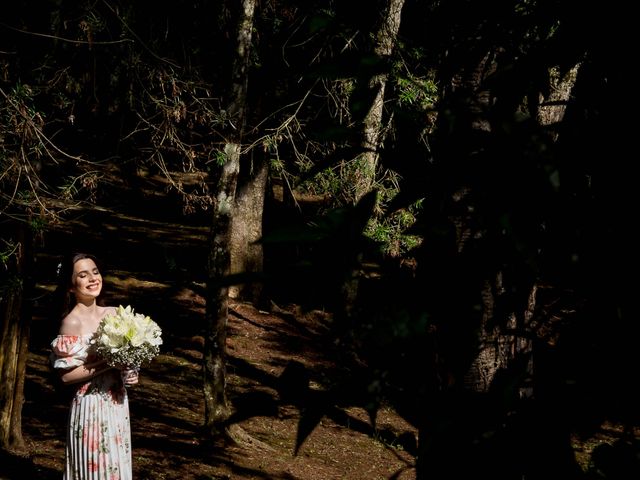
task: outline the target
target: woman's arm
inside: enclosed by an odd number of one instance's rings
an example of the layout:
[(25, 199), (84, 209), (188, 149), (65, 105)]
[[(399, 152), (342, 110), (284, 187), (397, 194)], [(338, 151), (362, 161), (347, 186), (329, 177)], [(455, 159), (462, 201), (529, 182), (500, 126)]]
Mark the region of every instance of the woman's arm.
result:
[(113, 368), (108, 365), (105, 360), (99, 360), (94, 362), (88, 363), (82, 365), (66, 371), (61, 375), (61, 379), (64, 384), (72, 384), (87, 381)]

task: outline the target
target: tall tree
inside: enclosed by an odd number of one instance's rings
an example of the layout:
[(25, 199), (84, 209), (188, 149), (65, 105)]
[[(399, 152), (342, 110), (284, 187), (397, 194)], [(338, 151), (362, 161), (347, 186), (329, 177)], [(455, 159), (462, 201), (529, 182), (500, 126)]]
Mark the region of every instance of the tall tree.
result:
[(385, 91), (392, 63), (391, 58), (396, 43), (401, 22), (401, 18), (404, 0), (388, 0), (379, 20), (379, 26), (374, 35), (375, 43), (372, 51), (382, 66), (370, 79), (366, 87), (371, 91), (367, 97), (372, 99), (363, 121), (363, 152), (360, 157), (361, 165), (356, 173), (355, 194), (355, 201), (361, 200), (362, 196), (371, 190), (375, 181), (378, 164), (379, 151), (384, 141), (385, 121), (384, 117)]
[(0, 450), (11, 451), (19, 451), (25, 448), (22, 432), (22, 408), (24, 401), (24, 382), (28, 350), (31, 314), (29, 302), (26, 298), (32, 290), (31, 285), (32, 273), (30, 268), (33, 252), (30, 228), (26, 223), (13, 221), (3, 216), (0, 220), (0, 300)]
[(217, 435), (229, 432), (225, 423), (232, 411), (226, 394), (226, 343), (228, 312), (228, 285), (224, 284), (230, 272), (230, 256), (232, 216), (242, 150), (242, 133), (245, 117), (248, 83), (248, 70), (250, 63), (253, 23), (256, 0), (243, 0), (240, 6), (234, 46), (235, 53), (231, 69), (231, 81), (227, 101), (229, 117), (227, 126), (224, 151), (225, 159), (214, 192), (215, 200), (212, 212), (208, 269), (206, 321), (207, 325), (203, 358), (205, 414), (205, 424), (210, 434)]
[[(40, 231), (46, 223), (57, 219), (63, 209), (74, 205), (73, 196), (65, 187), (67, 181), (82, 183), (82, 175), (74, 168), (64, 169), (66, 159), (73, 158), (76, 165), (84, 164), (84, 160), (64, 154), (58, 145), (51, 140), (46, 130), (45, 114), (39, 110), (36, 100), (40, 92), (24, 81), (34, 80), (29, 71), (23, 72), (18, 63), (6, 62), (7, 91), (0, 87), (0, 169), (3, 173), (0, 177), (0, 416), (0, 449), (19, 450), (24, 448), (21, 426), (24, 386), (31, 322), (31, 305), (29, 297), (33, 289), (34, 231)], [(22, 53), (20, 38), (10, 34), (8, 44)], [(61, 182), (61, 171), (70, 176)], [(52, 163), (59, 168), (50, 169)]]
[[(572, 30), (572, 21), (546, 2), (531, 2), (524, 10), (504, 3), (486, 8), (464, 1), (434, 4), (429, 11), (429, 28), (418, 22), (415, 28), (442, 33), (441, 37), (425, 35), (425, 47), (441, 51), (437, 64), (438, 80), (443, 89), (438, 107), (438, 125), (431, 139), (431, 160), (405, 185), (427, 195), (421, 222), (425, 239), (418, 252), (417, 287), (424, 291), (421, 308), (432, 324), (438, 357), (443, 363), (442, 373), (423, 399), (434, 407), (424, 410), (420, 430), (417, 478), (447, 478), (485, 471), (509, 479), (524, 474), (542, 478), (546, 475), (574, 475), (577, 467), (570, 453), (568, 425), (553, 409), (552, 390), (544, 373), (548, 352), (556, 341), (544, 336), (569, 326), (579, 304), (562, 289), (571, 284), (553, 263), (562, 262), (568, 273), (575, 268), (554, 239), (560, 223), (573, 223), (566, 195), (586, 201), (590, 194), (565, 171), (562, 182), (558, 176), (565, 155), (553, 145), (567, 135), (576, 135), (577, 124), (568, 125), (563, 108), (575, 102), (574, 80), (563, 83), (562, 94), (551, 100), (549, 93), (562, 82), (549, 82), (549, 73), (559, 64), (572, 75), (589, 45)], [(514, 451), (514, 440), (523, 440), (548, 456), (547, 466), (534, 465), (525, 449)], [(468, 9), (464, 20), (458, 14), (460, 8)], [(554, 118), (545, 115), (554, 105)]]

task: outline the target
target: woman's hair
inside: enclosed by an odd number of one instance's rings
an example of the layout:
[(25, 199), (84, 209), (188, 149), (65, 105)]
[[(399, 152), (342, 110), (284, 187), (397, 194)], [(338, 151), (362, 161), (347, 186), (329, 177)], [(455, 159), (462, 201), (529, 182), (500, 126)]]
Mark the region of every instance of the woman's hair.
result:
[[(73, 285), (73, 273), (75, 263), (83, 259), (92, 259), (101, 271), (100, 264), (94, 255), (86, 253), (76, 252), (64, 256), (57, 267), (57, 285), (54, 296), (55, 296), (57, 305), (56, 312), (57, 310), (60, 319), (64, 318), (71, 310), (75, 305), (75, 297), (71, 292)], [(102, 292), (96, 301), (100, 306), (102, 303)]]

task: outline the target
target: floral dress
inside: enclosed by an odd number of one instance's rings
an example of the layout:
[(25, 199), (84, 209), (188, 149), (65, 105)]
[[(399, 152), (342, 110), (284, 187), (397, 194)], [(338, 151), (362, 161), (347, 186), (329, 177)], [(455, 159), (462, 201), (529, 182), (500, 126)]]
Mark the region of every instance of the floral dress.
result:
[[(93, 378), (87, 382), (78, 384), (70, 406), (66, 446), (64, 480), (131, 480), (132, 474), (129, 409), (127, 394), (118, 371), (111, 369)], [(59, 335), (51, 342), (52, 352), (51, 358), (54, 368), (67, 369), (83, 365), (91, 354), (90, 335), (73, 336), (69, 335)]]

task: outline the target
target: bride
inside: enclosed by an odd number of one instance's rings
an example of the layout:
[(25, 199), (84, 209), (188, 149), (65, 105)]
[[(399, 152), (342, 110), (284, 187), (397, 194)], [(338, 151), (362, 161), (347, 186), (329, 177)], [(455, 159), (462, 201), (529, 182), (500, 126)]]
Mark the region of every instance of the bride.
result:
[(59, 283), (58, 288), (64, 298), (59, 333), (51, 343), (51, 359), (53, 367), (59, 372), (62, 383), (73, 387), (74, 393), (69, 409), (65, 455), (65, 467), (64, 480), (95, 480), (99, 479), (122, 480), (132, 480), (132, 463), (130, 425), (128, 399), (125, 385), (132, 385), (138, 382), (137, 370), (121, 371), (106, 364), (105, 360), (98, 357), (90, 343), (90, 339), (104, 317), (115, 312), (115, 307), (102, 306), (101, 297), (103, 281), (96, 257), (85, 253), (76, 253), (63, 261), (58, 271)]

